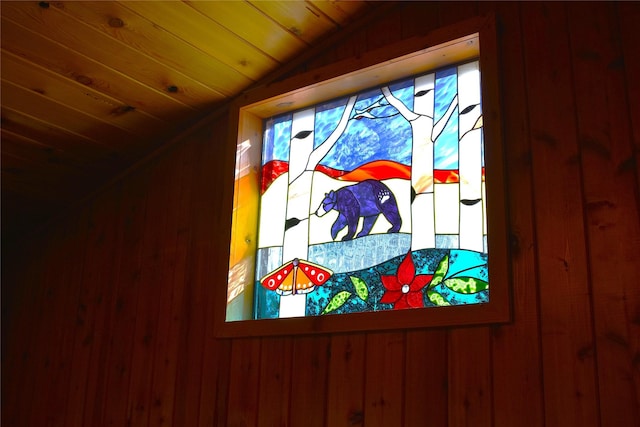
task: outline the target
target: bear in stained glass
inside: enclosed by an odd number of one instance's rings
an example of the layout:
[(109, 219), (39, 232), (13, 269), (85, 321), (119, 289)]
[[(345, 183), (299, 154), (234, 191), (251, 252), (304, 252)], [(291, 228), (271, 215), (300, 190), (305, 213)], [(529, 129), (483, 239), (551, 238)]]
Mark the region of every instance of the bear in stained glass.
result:
[(332, 210), (338, 211), (339, 215), (331, 228), (331, 236), (334, 241), (340, 231), (347, 226), (347, 234), (341, 239), (344, 241), (353, 239), (355, 233), (358, 226), (359, 218), (363, 216), (363, 227), (356, 237), (361, 237), (369, 234), (378, 216), (382, 214), (392, 226), (387, 232), (391, 233), (398, 232), (402, 224), (402, 220), (399, 214), (397, 203), (394, 195), (385, 184), (377, 180), (369, 179), (325, 194), (324, 199), (314, 214), (320, 217)]

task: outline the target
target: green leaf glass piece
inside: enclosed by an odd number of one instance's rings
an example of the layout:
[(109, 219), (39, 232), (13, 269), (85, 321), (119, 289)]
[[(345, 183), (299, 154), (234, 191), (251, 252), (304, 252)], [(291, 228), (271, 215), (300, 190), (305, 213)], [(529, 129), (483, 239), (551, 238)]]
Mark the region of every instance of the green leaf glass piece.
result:
[(441, 283), (443, 279), (446, 275), (448, 271), (449, 263), (449, 256), (445, 255), (441, 260), (438, 265), (435, 271), (429, 287), (433, 287)]
[(354, 276), (350, 276), (351, 281), (353, 284), (355, 288), (357, 294), (360, 299), (364, 301), (367, 301), (369, 294), (369, 290), (365, 282), (361, 278)]
[(336, 294), (327, 305), (321, 314), (325, 314), (335, 310), (343, 305), (351, 295), (351, 293), (347, 291), (341, 291)]
[(470, 294), (477, 293), (484, 290), (488, 288), (489, 284), (482, 280), (474, 278), (465, 277), (461, 278), (451, 278), (444, 281), (445, 286), (454, 291), (460, 293), (466, 294)]
[(430, 301), (438, 306), (448, 306), (452, 305), (439, 293), (434, 291), (429, 291), (428, 290), (427, 295)]

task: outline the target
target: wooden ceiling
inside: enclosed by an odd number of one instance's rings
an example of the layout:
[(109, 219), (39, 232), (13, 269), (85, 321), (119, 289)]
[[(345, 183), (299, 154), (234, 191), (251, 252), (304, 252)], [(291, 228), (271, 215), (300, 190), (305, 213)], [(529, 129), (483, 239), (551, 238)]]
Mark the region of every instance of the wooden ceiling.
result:
[(3, 240), (16, 238), (65, 210), (171, 139), (233, 97), (293, 60), (331, 34), (370, 13), (378, 4), (364, 1), (121, 1), (80, 2), (76, 1), (1, 1), (1, 90), (2, 230)]

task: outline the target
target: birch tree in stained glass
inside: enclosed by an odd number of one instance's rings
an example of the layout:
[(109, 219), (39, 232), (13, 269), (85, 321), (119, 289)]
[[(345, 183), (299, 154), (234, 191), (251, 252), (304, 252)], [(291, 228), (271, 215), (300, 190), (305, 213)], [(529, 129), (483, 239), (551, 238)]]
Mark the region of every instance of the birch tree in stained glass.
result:
[(487, 257), (485, 239), (482, 132), (479, 70), (477, 61), (408, 79), (265, 121), (262, 167), (262, 194), (256, 271), (259, 279), (256, 290), (255, 313), (257, 318), (302, 316), (488, 302)]

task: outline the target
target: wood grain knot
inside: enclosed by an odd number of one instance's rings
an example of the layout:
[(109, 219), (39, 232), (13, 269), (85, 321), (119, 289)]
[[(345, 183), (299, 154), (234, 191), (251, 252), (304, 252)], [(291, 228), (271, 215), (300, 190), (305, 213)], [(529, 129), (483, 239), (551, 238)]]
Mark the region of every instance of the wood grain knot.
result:
[(608, 200), (594, 200), (592, 201), (588, 201), (586, 204), (588, 210), (612, 209), (616, 207), (615, 203), (612, 202)]
[(92, 84), (92, 79), (84, 75), (79, 75), (74, 79), (78, 82), (84, 85), (88, 85)]
[(109, 19), (108, 24), (111, 27), (116, 28), (120, 28), (124, 26), (124, 21), (119, 18), (115, 17), (113, 17)]
[(594, 354), (594, 350), (592, 345), (587, 345), (578, 350), (577, 355), (578, 359), (582, 361), (586, 360), (588, 358), (592, 358)]
[(545, 132), (541, 131), (533, 131), (532, 133), (532, 137), (536, 140), (541, 142), (548, 146), (556, 148), (558, 145), (556, 138), (549, 134)]
[(125, 105), (114, 108), (111, 112), (112, 115), (119, 116), (131, 111), (135, 111), (135, 107), (128, 105)]
[(350, 425), (355, 425), (362, 424), (364, 420), (364, 416), (363, 411), (353, 411), (349, 414), (348, 421)]

